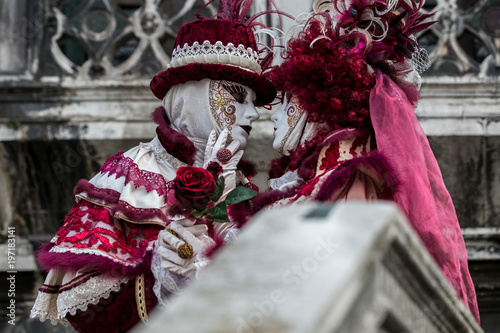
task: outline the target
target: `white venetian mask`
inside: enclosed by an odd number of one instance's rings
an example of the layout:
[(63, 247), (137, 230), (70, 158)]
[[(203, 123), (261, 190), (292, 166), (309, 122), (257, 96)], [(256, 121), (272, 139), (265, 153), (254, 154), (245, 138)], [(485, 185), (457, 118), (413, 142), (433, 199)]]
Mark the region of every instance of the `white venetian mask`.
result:
[(315, 0), (313, 4), (313, 8), (315, 13), (328, 12), (333, 12), (334, 10), (334, 6), (331, 0)]
[(273, 148), (284, 155), (289, 155), (289, 151), (295, 149), (299, 143), (303, 133), (305, 125), (307, 121), (307, 116), (304, 109), (300, 105), (296, 97), (292, 96), (289, 101), (285, 100), (281, 107), (272, 114), (271, 119), (274, 123), (275, 129), (274, 135)]
[(249, 134), (252, 128), (252, 123), (259, 119), (259, 115), (255, 107), (254, 102), (256, 98), (255, 92), (248, 87), (234, 82), (217, 80), (211, 80), (209, 91), (209, 103), (212, 114), (216, 121), (218, 127), (222, 129), (228, 128), (231, 140), (239, 139), (241, 143), (239, 147), (245, 148)]

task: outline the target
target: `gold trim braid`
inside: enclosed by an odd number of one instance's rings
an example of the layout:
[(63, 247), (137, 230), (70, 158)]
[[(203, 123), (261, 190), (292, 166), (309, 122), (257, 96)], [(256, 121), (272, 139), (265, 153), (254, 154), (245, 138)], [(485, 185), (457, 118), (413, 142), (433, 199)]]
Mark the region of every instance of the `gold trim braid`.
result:
[(145, 293), (144, 274), (142, 274), (136, 277), (135, 286), (135, 295), (138, 313), (139, 317), (141, 321), (147, 324), (148, 322), (148, 318), (146, 306)]

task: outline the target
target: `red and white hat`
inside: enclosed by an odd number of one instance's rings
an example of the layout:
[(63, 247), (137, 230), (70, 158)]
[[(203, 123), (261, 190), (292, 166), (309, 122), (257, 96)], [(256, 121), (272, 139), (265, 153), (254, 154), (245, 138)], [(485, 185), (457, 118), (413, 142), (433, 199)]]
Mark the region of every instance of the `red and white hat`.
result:
[(254, 21), (256, 17), (262, 14), (257, 14), (246, 20), (246, 15), (253, 1), (234, 0), (236, 1), (222, 1), (217, 18), (200, 19), (186, 24), (181, 27), (176, 38), (172, 55), (172, 59), (166, 70), (159, 73), (151, 80), (150, 87), (153, 93), (157, 98), (162, 99), (171, 87), (181, 83), (208, 78), (215, 80), (224, 80), (236, 82), (249, 87), (255, 91), (257, 97), (255, 103), (256, 107), (271, 103), (276, 95), (276, 90), (271, 82), (262, 73), (260, 54), (252, 27), (256, 25)]

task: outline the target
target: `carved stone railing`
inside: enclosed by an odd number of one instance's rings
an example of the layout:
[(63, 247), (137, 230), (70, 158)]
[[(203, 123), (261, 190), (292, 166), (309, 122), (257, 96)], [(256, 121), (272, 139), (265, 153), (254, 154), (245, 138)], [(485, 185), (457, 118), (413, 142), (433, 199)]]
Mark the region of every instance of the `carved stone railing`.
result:
[[(158, 102), (149, 91), (148, 84), (153, 75), (166, 67), (177, 29), (184, 23), (192, 19), (195, 12), (205, 4), (207, 0), (172, 1), (162, 0), (78, 0), (68, 1), (45, 0), (37, 1), (19, 0), (12, 3), (2, 3), (0, 24), (4, 35), (0, 42), (0, 102), (3, 111), (0, 117), (0, 141), (26, 139), (138, 139), (150, 132), (149, 115)], [(427, 49), (434, 64), (426, 75), (422, 92), (423, 99), (417, 112), (428, 135), (500, 135), (500, 117), (496, 107), (499, 102), (500, 30), (498, 18), (500, 6), (497, 0), (427, 0), (424, 11), (435, 11), (439, 23), (419, 36), (420, 45)], [(304, 11), (303, 0), (277, 0), (281, 9), (296, 15)], [(260, 10), (265, 9), (266, 0), (255, 0), (255, 6)], [(209, 7), (202, 14), (209, 15), (214, 14), (214, 7)], [(262, 132), (265, 137), (271, 136), (272, 126)]]
[(153, 314), (148, 327), (140, 327), (135, 332), (154, 333), (166, 327), (175, 332), (312, 332), (319, 333), (347, 332), (414, 333), (451, 332), (483, 332), (462, 303), (421, 242), (396, 207), (388, 203), (350, 203), (331, 206), (316, 204), (293, 206), (271, 211), (261, 215), (251, 222), (234, 243), (223, 248), (199, 279), (190, 285), (163, 310)]
[[(34, 2), (22, 0), (4, 7), (5, 25), (14, 28), (5, 41), (30, 49), (24, 63), (16, 67), (8, 66), (20, 60), (10, 56), (4, 57), (0, 70), (5, 73), (9, 71), (16, 73), (24, 72), (27, 77), (39, 78), (68, 76), (73, 80), (117, 80), (121, 77), (126, 80), (145, 77), (149, 78), (164, 68), (169, 61), (173, 43), (179, 27), (192, 19), (194, 15), (208, 0), (173, 1), (159, 0), (45, 0)], [(214, 13), (214, 7), (212, 6), (200, 13), (209, 16)]]
[(424, 7), (426, 12), (436, 12), (434, 19), (439, 22), (420, 34), (418, 39), (420, 46), (427, 49), (433, 64), (425, 74), (422, 89), (422, 96), (417, 113), (427, 135), (447, 136), (452, 135), (483, 136), (500, 135), (500, 113), (497, 106), (500, 100), (500, 4), (497, 0), (427, 0)]
[[(0, 117), (0, 141), (21, 140), (67, 139), (102, 140), (107, 139), (148, 138), (152, 136), (154, 127), (150, 121), (150, 114), (159, 103), (149, 90), (149, 79), (167, 66), (178, 27), (192, 19), (194, 15), (208, 0), (169, 1), (165, 0), (78, 0), (66, 1), (46, 0), (36, 1), (20, 0), (1, 4), (0, 20), (5, 36), (0, 41), (0, 106), (2, 110)], [(209, 7), (200, 13), (208, 17), (214, 13), (214, 7)]]
[(500, 5), (498, 1), (494, 0), (427, 0), (424, 7), (427, 12), (436, 12), (434, 19), (439, 22), (419, 36), (419, 44), (427, 49), (430, 53), (433, 65), (427, 75), (438, 76), (448, 75), (459, 76), (498, 77), (500, 73)]

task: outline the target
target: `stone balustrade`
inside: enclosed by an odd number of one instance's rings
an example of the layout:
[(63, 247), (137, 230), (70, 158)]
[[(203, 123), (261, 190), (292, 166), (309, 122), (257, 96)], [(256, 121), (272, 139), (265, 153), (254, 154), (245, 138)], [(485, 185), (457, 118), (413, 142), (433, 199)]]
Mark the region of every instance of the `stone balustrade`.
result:
[(159, 310), (151, 316), (149, 325), (138, 327), (134, 332), (155, 333), (167, 328), (173, 332), (271, 332), (275, 333), (286, 332), (345, 332), (382, 333), (483, 332), (447, 281), (403, 216), (393, 204), (378, 202), (374, 204), (356, 203), (330, 205), (312, 204), (287, 207), (262, 214), (243, 230), (239, 238), (220, 252), (199, 279), (186, 288), (181, 295), (173, 299), (167, 309)]

